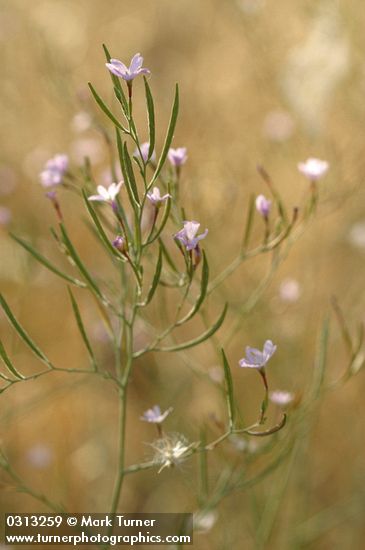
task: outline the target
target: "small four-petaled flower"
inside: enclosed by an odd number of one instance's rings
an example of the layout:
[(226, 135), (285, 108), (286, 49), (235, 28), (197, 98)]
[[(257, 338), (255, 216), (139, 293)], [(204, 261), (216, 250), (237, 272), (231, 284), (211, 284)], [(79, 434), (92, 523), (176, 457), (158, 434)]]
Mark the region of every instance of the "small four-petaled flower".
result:
[(132, 81), (136, 77), (142, 74), (148, 75), (151, 72), (146, 68), (142, 68), (143, 61), (143, 57), (138, 53), (133, 56), (133, 57), (128, 68), (124, 63), (117, 59), (110, 59), (110, 62), (106, 63), (106, 67), (108, 68), (110, 72), (128, 82)]
[(153, 151), (150, 158), (149, 157), (149, 152), (150, 144), (149, 142), (145, 142), (135, 149), (133, 156), (138, 158), (142, 157), (143, 162), (146, 163), (150, 161), (154, 162), (156, 159), (156, 155), (155, 151)]
[(162, 413), (160, 407), (156, 405), (144, 412), (140, 419), (147, 422), (157, 424), (161, 424), (172, 411), (173, 410), (171, 407)]
[(240, 367), (243, 367), (259, 369), (263, 369), (278, 347), (270, 340), (266, 340), (264, 346), (263, 351), (247, 346), (245, 352), (246, 350), (246, 357), (242, 358), (239, 362)]
[(117, 184), (113, 183), (107, 188), (101, 185), (97, 185), (97, 190), (98, 194), (87, 197), (89, 201), (96, 201), (112, 203), (114, 202), (116, 197), (119, 192), (123, 182), (122, 181)]
[(184, 227), (179, 232), (174, 235), (175, 238), (180, 241), (181, 244), (185, 246), (188, 251), (198, 248), (199, 241), (205, 238), (208, 232), (207, 228), (201, 235), (197, 236), (198, 231), (201, 223), (194, 221), (184, 221), (183, 223)]
[(57, 154), (52, 158), (48, 160), (43, 170), (39, 175), (42, 186), (46, 188), (53, 187), (58, 185), (62, 183), (63, 178), (68, 168), (69, 163), (68, 156), (64, 154)]
[(179, 167), (184, 164), (187, 160), (187, 151), (186, 147), (175, 148), (170, 148), (168, 152), (168, 158), (171, 164), (176, 167)]
[(312, 182), (319, 180), (328, 171), (329, 167), (329, 163), (326, 161), (314, 158), (310, 158), (305, 162), (298, 163), (298, 170), (308, 178)]
[(160, 207), (162, 203), (166, 201), (166, 200), (172, 196), (168, 193), (162, 196), (161, 197), (160, 191), (158, 187), (153, 187), (153, 192), (151, 193), (147, 193), (147, 198), (150, 200), (151, 204), (158, 208)]

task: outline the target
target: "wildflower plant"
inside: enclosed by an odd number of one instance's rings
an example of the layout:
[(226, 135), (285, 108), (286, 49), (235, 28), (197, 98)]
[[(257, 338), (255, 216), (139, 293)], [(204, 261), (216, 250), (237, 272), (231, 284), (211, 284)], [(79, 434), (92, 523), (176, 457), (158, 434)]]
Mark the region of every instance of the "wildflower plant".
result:
[[(143, 60), (139, 53), (134, 56), (129, 66), (111, 57), (108, 50), (104, 48), (113, 91), (119, 109), (117, 115), (90, 83), (91, 94), (115, 132), (115, 147), (123, 178), (105, 187), (95, 181), (87, 160), (82, 172), (83, 178), (69, 166), (66, 156), (58, 155), (49, 161), (40, 177), (42, 186), (53, 189), (49, 196), (56, 211), (58, 226), (51, 231), (58, 249), (68, 260), (69, 270), (63, 271), (23, 238), (13, 234), (13, 239), (38, 262), (68, 285), (70, 303), (81, 338), (89, 356), (90, 366), (67, 367), (55, 365), (16, 317), (7, 299), (1, 294), (0, 304), (10, 324), (23, 342), (44, 367), (28, 375), (15, 364), (1, 341), (0, 352), (5, 370), (0, 373), (2, 393), (19, 384), (58, 372), (90, 375), (113, 383), (119, 395), (118, 456), (113, 489), (107, 511), (114, 513), (123, 506), (122, 489), (125, 478), (147, 470), (162, 476), (165, 470), (197, 458), (199, 462), (198, 475), (197, 507), (200, 515), (212, 514), (227, 495), (255, 484), (270, 474), (293, 449), (298, 432), (287, 426), (287, 414), (293, 415), (292, 426), (300, 424), (303, 409), (310, 409), (321, 391), (340, 385), (360, 370), (364, 361), (361, 335), (353, 337), (344, 320), (339, 305), (334, 301), (335, 314), (349, 354), (349, 366), (339, 380), (333, 383), (324, 382), (329, 330), (328, 319), (324, 321), (312, 386), (300, 402), (282, 389), (270, 394), (269, 362), (279, 361), (276, 352), (281, 346), (267, 338), (262, 351), (248, 346), (244, 358), (234, 357), (229, 348), (232, 338), (240, 331), (243, 346), (246, 340), (241, 315), (253, 309), (276, 271), (315, 213), (319, 188), (313, 185), (308, 191), (306, 204), (289, 212), (266, 170), (261, 166), (257, 169), (272, 198), (268, 199), (263, 195), (249, 197), (242, 242), (233, 261), (212, 277), (209, 268), (209, 258), (214, 247), (214, 230), (200, 229), (201, 223), (193, 220), (179, 203), (179, 188), (182, 169), (187, 160), (186, 147), (172, 148), (179, 108), (179, 89), (176, 85), (169, 123), (161, 150), (157, 155), (154, 100), (148, 78), (150, 71), (142, 67)], [(174, 354), (189, 362), (188, 350), (205, 344), (210, 339), (224, 372), (224, 382), (209, 381), (220, 389), (226, 409), (226, 420), (216, 424), (219, 431), (214, 438), (203, 423), (192, 441), (176, 431), (179, 421), (168, 402), (164, 412), (157, 404), (140, 415), (141, 421), (156, 425), (158, 439), (151, 434), (149, 461), (137, 456), (134, 463), (126, 463), (126, 422), (130, 381), (138, 359), (153, 353)], [(108, 283), (92, 273), (78, 252), (77, 235), (70, 235), (62, 205), (62, 192), (74, 193), (87, 214), (93, 235), (103, 248), (121, 282), (120, 288), (113, 294)], [(270, 271), (258, 288), (238, 310), (223, 302), (215, 319), (209, 323), (205, 308), (208, 298), (244, 263), (260, 255), (269, 255), (271, 259)], [(212, 471), (209, 456), (219, 448), (232, 445), (233, 437), (268, 439), (263, 452), (271, 457), (264, 466), (249, 474), (246, 463), (239, 460), (225, 461), (223, 471)], [(97, 303), (99, 314), (107, 329), (115, 360), (114, 369), (106, 368), (95, 354), (92, 340), (85, 326), (75, 291), (87, 293)], [(234, 378), (242, 376), (245, 368), (257, 370), (263, 383), (265, 397), (253, 415), (257, 419), (248, 425), (242, 419), (241, 398), (234, 389)], [(163, 329), (152, 326), (146, 313), (162, 287), (180, 294), (172, 317)], [(63, 510), (62, 506), (30, 486), (12, 467), (4, 450), (0, 456), (0, 465), (19, 488), (52, 510)], [(142, 142), (133, 114), (133, 86), (144, 86), (148, 125), (148, 142)], [(184, 341), (177, 335), (180, 328), (199, 316), (206, 328)], [(312, 161), (298, 168), (313, 182), (326, 172), (328, 166)], [(255, 216), (264, 217), (265, 225), (261, 241), (252, 246), (252, 230)], [(229, 310), (232, 317), (229, 330), (225, 331), (223, 344), (216, 338)], [(144, 325), (150, 339), (141, 345), (136, 337), (137, 323)], [(283, 407), (276, 407), (277, 420), (268, 425), (267, 414), (271, 401)], [(263, 341), (271, 334), (262, 334), (256, 339)], [(174, 432), (167, 431), (165, 425), (174, 426)], [(204, 374), (204, 366), (199, 365), (197, 371)]]

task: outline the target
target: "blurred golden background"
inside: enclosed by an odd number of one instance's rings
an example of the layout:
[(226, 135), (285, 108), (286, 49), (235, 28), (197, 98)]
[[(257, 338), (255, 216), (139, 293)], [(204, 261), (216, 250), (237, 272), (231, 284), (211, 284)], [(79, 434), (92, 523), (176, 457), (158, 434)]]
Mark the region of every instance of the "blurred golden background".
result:
[[(210, 232), (204, 244), (214, 276), (235, 257), (242, 236), (250, 193), (267, 193), (255, 167), (262, 162), (289, 208), (302, 204), (309, 184), (297, 169), (297, 163), (313, 156), (330, 162), (329, 174), (320, 182), (320, 202), (316, 218), (273, 275), (255, 307), (245, 315), (227, 350), (244, 416), (254, 422), (262, 390), (258, 377), (235, 368), (246, 344), (259, 347), (270, 337), (279, 347), (268, 374), (272, 386), (304, 394), (312, 375), (316, 345), (322, 320), (330, 308), (330, 295), (336, 295), (351, 328), (364, 319), (365, 206), (363, 181), (365, 166), (365, 12), (362, 0), (178, 0), (3, 0), (0, 5), (0, 34), (2, 69), (0, 96), (0, 287), (26, 329), (57, 365), (83, 368), (88, 359), (78, 333), (64, 284), (31, 259), (8, 235), (9, 229), (26, 238), (56, 262), (60, 260), (48, 229), (56, 220), (37, 178), (46, 160), (57, 153), (68, 153), (74, 170), (89, 155), (96, 180), (106, 182), (109, 155), (100, 126), (112, 127), (93, 101), (87, 86), (89, 80), (107, 101), (113, 99), (101, 44), (106, 43), (113, 56), (126, 62), (137, 52), (141, 52), (152, 75), (149, 81), (155, 98), (157, 122), (157, 151), (162, 147), (176, 82), (180, 83), (181, 109), (173, 146), (187, 146), (189, 158), (182, 175), (181, 199), (190, 219), (198, 219)], [(260, 548), (362, 549), (365, 543), (364, 378), (361, 373), (342, 388), (325, 396), (303, 436), (303, 446), (290, 464), (284, 463), (271, 479), (227, 498), (219, 509), (217, 521), (208, 533), (196, 535), (194, 547), (201, 549)], [(48, 378), (17, 385), (1, 394), (0, 438), (15, 469), (37, 489), (48, 493), (72, 511), (106, 511), (115, 469), (117, 395), (110, 383), (72, 375), (52, 374)], [(142, 412), (158, 401), (162, 407), (175, 406), (168, 428), (185, 434), (192, 441), (200, 435), (197, 427), (210, 422), (210, 417), (224, 418), (224, 403), (215, 387), (186, 367), (197, 365), (210, 377), (221, 376), (213, 346), (204, 343), (181, 359), (162, 354), (148, 355), (136, 365), (130, 393), (127, 464), (150, 458), (153, 428), (138, 421)], [(127, 478), (120, 509), (124, 511), (193, 511), (199, 508), (194, 496), (194, 466), (189, 463), (180, 470), (149, 471)], [(219, 342), (234, 323), (233, 312), (242, 309), (269, 269), (270, 258), (262, 256), (244, 264), (218, 291), (217, 304), (227, 299), (233, 311), (217, 336)], [(62, 202), (70, 233), (91, 270), (105, 277), (110, 270), (84, 228), (84, 205), (66, 194)], [(93, 303), (80, 292), (77, 296), (87, 325), (105, 364), (113, 360)], [(29, 373), (38, 366), (0, 313), (0, 332), (16, 365)], [(16, 491), (4, 474), (2, 484), (1, 511), (41, 511), (39, 503)], [(328, 380), (337, 378), (347, 365), (340, 335), (334, 320), (331, 324)], [(146, 128), (142, 82), (137, 82), (135, 99), (139, 128)], [(264, 229), (257, 219), (253, 238), (258, 243)], [(186, 329), (186, 336), (194, 336), (194, 329)], [(154, 314), (158, 323), (159, 309), (155, 305)]]

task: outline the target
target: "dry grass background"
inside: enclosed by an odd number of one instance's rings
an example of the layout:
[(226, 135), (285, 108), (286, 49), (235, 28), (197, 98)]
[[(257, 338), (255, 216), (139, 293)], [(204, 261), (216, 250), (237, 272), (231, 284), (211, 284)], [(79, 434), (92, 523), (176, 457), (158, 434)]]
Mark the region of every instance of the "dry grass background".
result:
[[(155, 96), (160, 146), (163, 140), (175, 81), (180, 82), (182, 103), (174, 145), (187, 145), (189, 156), (182, 182), (182, 200), (191, 218), (199, 219), (210, 231), (205, 246), (215, 274), (234, 257), (242, 231), (249, 194), (266, 191), (256, 171), (256, 164), (263, 162), (289, 206), (301, 203), (308, 185), (295, 166), (310, 155), (329, 160), (331, 168), (322, 184), (319, 214), (273, 278), (253, 313), (242, 318), (241, 330), (230, 343), (229, 355), (235, 365), (246, 343), (259, 346), (268, 337), (280, 346), (270, 374), (273, 386), (302, 391), (310, 379), (317, 334), (332, 293), (337, 295), (351, 325), (364, 318), (364, 236), (356, 246), (350, 237), (354, 226), (365, 219), (363, 186), (365, 129), (365, 14), (362, 1), (248, 0), (107, 0), (3, 0), (0, 4), (1, 79), (0, 100), (0, 204), (12, 210), (11, 228), (54, 257), (47, 227), (56, 221), (36, 178), (45, 160), (57, 152), (68, 152), (75, 167), (89, 153), (96, 177), (101, 178), (109, 157), (97, 123), (107, 124), (90, 98), (86, 82), (91, 81), (104, 97), (112, 97), (101, 46), (105, 41), (114, 57), (126, 60), (139, 50), (152, 72), (150, 83)], [(1, 395), (0, 436), (17, 470), (37, 487), (47, 491), (73, 511), (105, 511), (114, 471), (116, 396), (111, 385), (64, 375), (52, 375), (49, 379), (20, 385)], [(266, 548), (360, 549), (364, 547), (364, 379), (362, 375), (324, 399), (299, 459), (292, 466), (289, 487)], [(0, 225), (0, 286), (24, 324), (55, 362), (67, 366), (84, 366), (86, 359), (63, 284), (22, 253)], [(149, 356), (139, 363), (132, 382), (129, 417), (128, 462), (148, 456), (149, 426), (138, 425), (140, 413), (157, 401), (176, 409), (170, 426), (194, 439), (197, 422), (208, 422), (209, 414), (224, 415), (217, 392), (170, 356)], [(259, 548), (255, 533), (262, 508), (288, 471), (286, 466), (273, 481), (226, 500), (219, 522), (208, 535), (196, 536), (196, 548)], [(127, 481), (123, 498), (125, 511), (155, 511), (195, 509), (193, 467), (188, 465), (182, 471), (148, 472)], [(219, 292), (236, 307), (251, 293), (267, 269), (269, 260), (262, 257), (243, 266)], [(89, 266), (101, 274), (109, 272), (83, 228), (81, 206), (65, 196), (63, 206), (71, 232)], [(261, 388), (255, 377), (241, 371), (234, 374), (245, 414), (254, 419)], [(0, 315), (0, 328), (17, 364), (30, 373), (36, 364)], [(1, 512), (40, 510), (30, 498), (15, 493), (4, 478)], [(79, 297), (89, 326), (98, 338), (98, 352), (106, 363), (113, 360), (96, 322), (96, 310), (80, 293)], [(339, 334), (333, 323), (330, 351), (330, 377), (337, 377), (345, 363)], [(279, 296), (280, 283), (289, 276), (301, 284), (301, 295), (296, 303), (283, 303)], [(191, 352), (192, 360), (200, 362), (208, 372), (217, 360), (209, 346), (204, 345)], [(75, 114), (86, 110), (94, 118), (91, 129), (75, 129)], [(301, 543), (285, 536), (296, 525), (313, 535)], [(143, 124), (143, 109), (136, 116)], [(262, 230), (257, 222), (256, 235)]]

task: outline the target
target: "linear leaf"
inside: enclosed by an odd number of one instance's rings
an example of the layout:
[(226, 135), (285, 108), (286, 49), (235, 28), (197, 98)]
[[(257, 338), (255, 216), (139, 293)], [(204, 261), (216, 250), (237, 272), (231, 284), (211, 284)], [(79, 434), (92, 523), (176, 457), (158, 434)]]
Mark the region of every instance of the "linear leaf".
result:
[[(110, 72), (109, 71), (111, 79), (113, 83), (115, 92), (118, 91), (119, 97), (118, 96), (116, 92), (117, 99), (121, 102), (124, 111), (124, 104), (126, 108), (125, 113), (126, 117), (127, 115), (128, 109), (127, 105), (128, 105), (120, 80), (117, 76)], [(105, 44), (103, 44), (103, 48), (107, 62), (110, 62), (111, 56)]]
[(131, 187), (132, 192), (136, 202), (139, 204), (139, 199), (137, 185), (134, 174), (131, 160), (126, 143), (124, 143), (123, 152), (123, 157), (125, 166), (127, 173), (129, 183)]
[(73, 294), (69, 287), (68, 290), (70, 297), (73, 310), (78, 327), (82, 338), (86, 347), (92, 364), (95, 370), (97, 370), (97, 365), (94, 353), (89, 340), (83, 323), (78, 305), (73, 295)]
[(202, 273), (200, 291), (199, 295), (192, 309), (188, 312), (186, 316), (181, 319), (177, 324), (179, 326), (191, 319), (199, 310), (206, 296), (209, 279), (209, 268), (205, 253), (203, 250), (203, 258)]
[(124, 182), (126, 187), (130, 202), (135, 212), (136, 212), (136, 209), (139, 209), (139, 204), (136, 198), (130, 185), (127, 168), (125, 167), (124, 150), (123, 144), (118, 128), (116, 128), (116, 133), (117, 145), (119, 157), (120, 166), (122, 171)]
[(0, 341), (0, 355), (4, 363), (9, 371), (16, 377), (20, 379), (24, 379), (24, 376), (20, 373), (18, 371), (14, 366), (11, 361), (5, 349), (1, 340)]
[(223, 349), (222, 350), (222, 354), (224, 370), (226, 386), (227, 408), (228, 408), (229, 422), (230, 429), (233, 429), (234, 425), (235, 417), (235, 410), (234, 401), (233, 384), (232, 377), (229, 365), (227, 358)]
[(147, 305), (152, 300), (160, 279), (162, 268), (162, 250), (160, 246), (159, 250), (158, 259), (157, 261), (155, 273), (149, 290), (145, 301), (143, 305)]
[(51, 362), (35, 343), (24, 329), (17, 320), (13, 314), (9, 306), (4, 298), (2, 294), (0, 294), (0, 304), (4, 311), (9, 321), (16, 331), (20, 337), (41, 361), (46, 364), (49, 368), (53, 368)]
[(227, 311), (228, 304), (226, 304), (221, 314), (215, 323), (206, 331), (198, 337), (194, 339), (187, 342), (175, 345), (170, 347), (154, 348), (150, 351), (158, 351), (169, 352), (178, 351), (190, 348), (195, 346), (205, 341), (216, 332), (220, 328), (224, 321)]
[(161, 171), (167, 156), (173, 137), (176, 125), (179, 107), (179, 89), (177, 84), (176, 84), (174, 101), (171, 113), (170, 120), (167, 133), (160, 158), (158, 163), (154, 174), (150, 183), (148, 187), (150, 188), (156, 180)]
[(120, 123), (110, 110), (102, 99), (98, 94), (95, 89), (89, 81), (88, 85), (90, 89), (95, 100), (101, 109), (106, 115), (113, 123), (117, 127), (124, 132), (128, 132), (126, 128)]
[(242, 250), (245, 250), (248, 246), (252, 228), (253, 226), (253, 222), (255, 210), (255, 196), (251, 195), (249, 204), (247, 217), (242, 245)]
[(323, 384), (324, 379), (327, 360), (327, 354), (329, 334), (329, 319), (327, 318), (323, 321), (321, 333), (319, 339), (319, 343), (313, 378), (312, 395), (312, 399), (314, 400), (318, 398), (320, 394)]
[(127, 100), (125, 95), (121, 87), (117, 88), (119, 87), (114, 86), (114, 89), (115, 95), (122, 108), (124, 114), (128, 121), (128, 113), (129, 113)]
[(81, 273), (87, 282), (89, 286), (95, 293), (99, 298), (103, 299), (102, 293), (95, 282), (78, 255), (72, 243), (69, 238), (68, 234), (64, 225), (61, 222), (60, 227), (64, 243), (65, 244), (70, 255), (73, 260)]
[(113, 246), (108, 238), (96, 213), (89, 201), (84, 190), (82, 190), (83, 196), (86, 207), (94, 223), (97, 232), (101, 240), (105, 245), (108, 251), (115, 257), (121, 259), (119, 252)]
[(46, 258), (37, 251), (28, 243), (19, 237), (11, 233), (10, 234), (11, 237), (34, 257), (37, 261), (43, 265), (52, 272), (67, 281), (81, 288), (85, 288), (87, 286), (83, 282), (76, 279), (64, 273), (48, 261), (48, 259)]
[(155, 145), (155, 119), (154, 106), (153, 97), (148, 83), (146, 78), (144, 76), (144, 81), (146, 98), (148, 117), (149, 139), (149, 143), (148, 160), (151, 158), (154, 151)]
[(167, 262), (173, 271), (177, 274), (179, 274), (179, 271), (171, 257), (166, 247), (161, 238), (159, 238), (159, 243), (161, 247), (163, 254)]
[(169, 197), (166, 202), (162, 220), (160, 225), (155, 234), (152, 235), (145, 244), (148, 245), (154, 242), (159, 236), (163, 230), (168, 220), (170, 212), (171, 206), (171, 200)]

